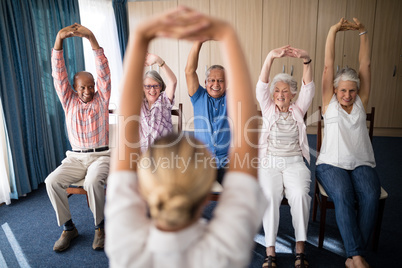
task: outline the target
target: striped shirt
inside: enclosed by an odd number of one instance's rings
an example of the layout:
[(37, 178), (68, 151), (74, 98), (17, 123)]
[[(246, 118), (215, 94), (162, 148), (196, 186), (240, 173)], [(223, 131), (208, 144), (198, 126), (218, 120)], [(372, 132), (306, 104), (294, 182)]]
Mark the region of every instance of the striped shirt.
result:
[(298, 128), (297, 123), (292, 117), (290, 112), (283, 113), (281, 111), (279, 118), (272, 126), (268, 137), (268, 141), (267, 154), (284, 157), (295, 156), (302, 156), (301, 149), (299, 143), (299, 132)]
[(143, 152), (147, 150), (150, 145), (152, 145), (157, 138), (164, 136), (172, 132), (173, 128), (171, 116), (171, 110), (174, 103), (174, 99), (171, 103), (165, 91), (160, 94), (158, 98), (153, 105), (149, 109), (149, 104), (146, 98), (144, 98), (141, 108), (141, 116), (140, 135), (141, 151)]
[(96, 84), (97, 90), (92, 100), (87, 103), (82, 102), (78, 95), (73, 89), (69, 81), (62, 50), (52, 50), (52, 74), (56, 91), (65, 113), (67, 130), (70, 143), (73, 149), (84, 149), (95, 148), (109, 145), (109, 111), (108, 109), (111, 90), (110, 70), (108, 65), (108, 61), (104, 54), (103, 48), (94, 50), (97, 74), (97, 79)]

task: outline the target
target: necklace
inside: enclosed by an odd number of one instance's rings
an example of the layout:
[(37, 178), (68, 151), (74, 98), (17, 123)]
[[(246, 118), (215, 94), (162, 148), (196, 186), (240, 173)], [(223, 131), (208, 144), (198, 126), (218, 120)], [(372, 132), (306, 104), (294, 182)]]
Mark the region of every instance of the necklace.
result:
[[(288, 120), (286, 119), (288, 118), (290, 114), (289, 110), (288, 112), (284, 113), (286, 112), (281, 112), (281, 116), (284, 120)], [(284, 114), (287, 114), (285, 118)]]

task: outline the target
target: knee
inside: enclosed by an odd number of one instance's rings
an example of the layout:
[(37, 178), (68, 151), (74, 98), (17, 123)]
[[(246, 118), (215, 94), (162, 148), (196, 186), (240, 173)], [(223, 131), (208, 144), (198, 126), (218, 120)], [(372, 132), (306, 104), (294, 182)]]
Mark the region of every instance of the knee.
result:
[(95, 175), (87, 175), (85, 178), (84, 185), (85, 187), (83, 188), (87, 189), (91, 188), (104, 187), (105, 183), (105, 178), (104, 180), (103, 176)]
[(48, 175), (48, 176), (45, 180), (46, 188), (53, 188), (56, 184), (57, 186), (58, 181), (58, 177), (56, 173), (55, 175), (55, 172), (53, 172)]

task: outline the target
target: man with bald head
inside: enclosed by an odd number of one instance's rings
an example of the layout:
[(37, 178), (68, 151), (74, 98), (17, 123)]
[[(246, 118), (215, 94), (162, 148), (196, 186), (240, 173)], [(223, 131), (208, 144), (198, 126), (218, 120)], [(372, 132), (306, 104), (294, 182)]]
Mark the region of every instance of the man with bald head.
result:
[[(104, 188), (109, 170), (110, 151), (108, 147), (109, 141), (109, 112), (108, 108), (111, 91), (110, 71), (107, 60), (93, 33), (85, 27), (76, 23), (62, 29), (58, 32), (52, 53), (52, 74), (56, 91), (65, 113), (68, 136), (73, 151), (66, 151), (66, 157), (58, 168), (49, 175), (45, 181), (48, 195), (56, 214), (58, 225), (63, 225), (63, 231), (59, 239), (55, 242), (53, 250), (57, 252), (66, 250), (70, 245), (71, 241), (79, 235), (71, 217), (66, 190), (68, 186), (85, 178), (84, 188), (87, 192), (89, 206), (94, 216), (95, 234), (92, 248), (96, 250), (104, 248), (104, 214), (105, 192)], [(82, 71), (75, 74), (72, 88), (69, 82), (63, 55), (63, 40), (71, 37), (79, 37), (88, 39), (92, 47), (95, 59), (97, 75), (97, 91), (95, 91), (95, 79), (91, 73)]]

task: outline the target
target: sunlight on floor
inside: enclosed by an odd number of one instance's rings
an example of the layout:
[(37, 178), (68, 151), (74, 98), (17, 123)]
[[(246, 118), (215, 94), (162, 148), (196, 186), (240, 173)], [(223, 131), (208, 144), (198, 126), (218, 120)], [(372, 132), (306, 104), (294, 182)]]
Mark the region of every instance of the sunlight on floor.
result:
[[(23, 252), (19, 244), (9, 226), (7, 222), (2, 225), (2, 228), (5, 234), (18, 262), (21, 268), (30, 268), (30, 266), (27, 261)], [(0, 266), (3, 267), (2, 261), (4, 261), (4, 267), (8, 267), (4, 259), (3, 255), (1, 255), (0, 258)]]

